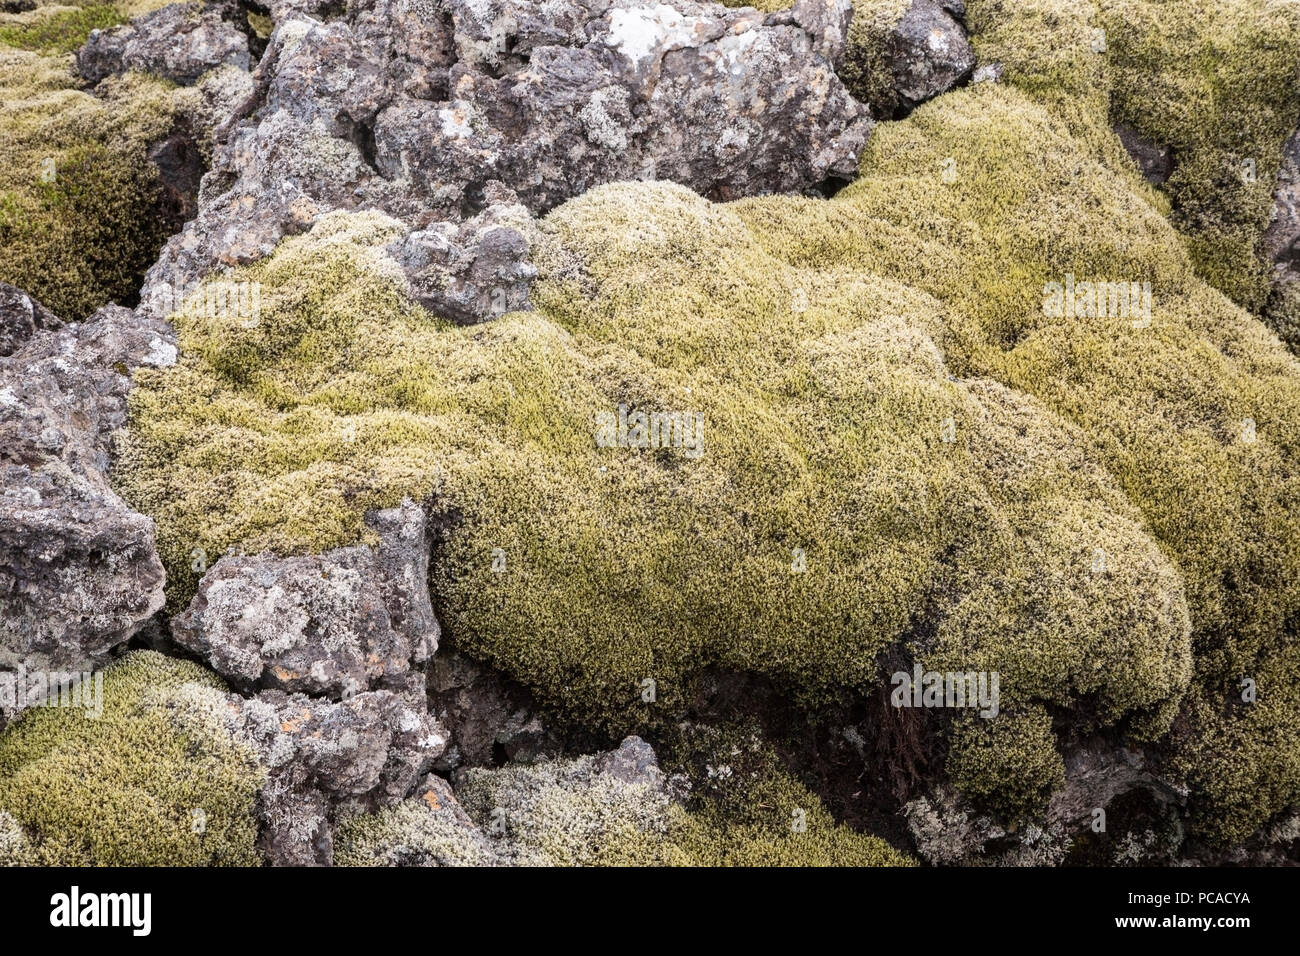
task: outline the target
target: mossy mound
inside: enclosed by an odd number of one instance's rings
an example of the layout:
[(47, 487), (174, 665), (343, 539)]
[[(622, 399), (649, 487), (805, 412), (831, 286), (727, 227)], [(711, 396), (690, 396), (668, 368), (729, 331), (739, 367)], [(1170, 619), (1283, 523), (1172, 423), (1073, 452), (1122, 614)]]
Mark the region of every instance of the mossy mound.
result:
[[(783, 259), (812, 269), (845, 262), (906, 281), (948, 305), (946, 362), (961, 375), (986, 375), (1035, 398), (1080, 429), (1182, 574), (1194, 629), (1197, 698), (1217, 712), (1232, 681), (1254, 672), (1275, 655), (1293, 655), (1300, 540), (1295, 462), (1300, 436), (1300, 371), (1268, 330), (1199, 281), (1179, 237), (1152, 205), (1132, 171), (1116, 169), (1111, 157), (1070, 136), (1069, 126), (1011, 91), (977, 87), (937, 100), (907, 122), (879, 128), (863, 159), (863, 178), (829, 204), (781, 200), (741, 202), (735, 207)], [(1300, 777), (1294, 769), (1300, 738), (1259, 712), (1251, 719), (1261, 735), (1243, 753), (1225, 729), (1250, 711), (1233, 711), (1197, 751), (1205, 756), (1199, 780), (1222, 772), (1225, 753), (1258, 769), (1262, 760), (1278, 771), (1267, 794), (1227, 809), (1209, 786), (1196, 793), (1210, 804), (1201, 817), (1215, 832), (1249, 830), (1300, 796)], [(1149, 327), (1131, 318), (1090, 315), (1052, 318), (1042, 306), (1044, 287), (1069, 273), (1095, 281), (1149, 281), (1154, 295)], [(1279, 714), (1300, 703), (1295, 686), (1273, 681)], [(1009, 637), (1007, 645), (1036, 646), (1038, 639)]]
[[(262, 283), (258, 324), (180, 314), (181, 363), (140, 373), (117, 479), (128, 501), (156, 519), (174, 607), (194, 590), (194, 550), (315, 550), (356, 539), (365, 508), (425, 499), (442, 520), (432, 585), (440, 617), (459, 644), (525, 682), (574, 720), (622, 731), (663, 723), (682, 711), (693, 675), (708, 665), (768, 675), (807, 703), (880, 684), (880, 654), (901, 645), (930, 669), (1001, 673), (1001, 712), (1025, 731), (970, 738), (973, 757), (952, 756), (969, 787), (1015, 807), (1057, 780), (1041, 707), (1150, 740), (1168, 731), (1195, 665), (1193, 699), (1213, 702), (1227, 678), (1292, 649), (1290, 628), (1299, 608), (1300, 368), (1273, 335), (1198, 278), (1182, 242), (1128, 162), (1073, 136), (1071, 122), (1010, 87), (983, 85), (951, 93), (874, 133), (857, 182), (829, 201), (776, 196), (714, 206), (682, 188), (657, 183), (605, 186), (559, 208), (542, 223), (535, 313), (516, 313), (481, 327), (453, 328), (411, 305), (382, 247), (398, 230), (381, 216), (333, 214), (266, 261), (227, 278)], [(597, 421), (617, 409), (700, 414), (702, 449), (597, 447)], [(1044, 307), (1044, 287), (1071, 274), (1088, 281), (1150, 282), (1150, 322), (1095, 309), (1064, 317)], [(1300, 795), (1300, 778), (1284, 769), (1270, 800), (1232, 809), (1235, 826), (1252, 826)], [(1033, 738), (1037, 771), (1003, 785), (969, 783)], [(1271, 746), (1300, 754), (1300, 741), (1280, 726)], [(1220, 807), (1214, 786), (1197, 795)]]
[(143, 651), (130, 653), (103, 674), (103, 709), (98, 718), (78, 708), (31, 708), (0, 734), (0, 863), (39, 865), (256, 865), (261, 860), (255, 849), (257, 830), (253, 804), (263, 780), (255, 752), (221, 732), (219, 721), (202, 719), (203, 709), (221, 706), (219, 680), (194, 664)]
[[(865, 272), (851, 282), (788, 266), (763, 251), (737, 214), (672, 185), (599, 188), (548, 218), (541, 310), (466, 329), (441, 324), (403, 299), (394, 269), (378, 249), (397, 232), (380, 217), (335, 215), (237, 278), (263, 285), (257, 326), (178, 314), (183, 360), (171, 371), (141, 375), (132, 396), (134, 425), (116, 471), (126, 496), (156, 518), (175, 607), (187, 600), (197, 578), (189, 556), (228, 549), (315, 550), (357, 537), (364, 508), (416, 497), (452, 524), (434, 559), (433, 589), (441, 619), (461, 647), (491, 660), (576, 720), (626, 732), (674, 718), (689, 696), (691, 676), (708, 665), (766, 673), (809, 701), (878, 683), (877, 658), (928, 612), (956, 623), (931, 650), (947, 661), (997, 663), (1004, 671), (1003, 706), (1041, 696), (1065, 705), (1077, 694), (1101, 694), (1109, 722), (1140, 711), (1165, 724), (1188, 675), (1187, 621), (1178, 579), (1129, 505), (1069, 430), (1043, 409), (991, 382), (953, 380), (925, 328), (942, 308), (934, 299)], [(596, 418), (619, 407), (697, 413), (706, 424), (699, 458), (678, 449), (598, 448)], [(1077, 588), (1056, 602), (1073, 627), (1052, 632), (1051, 593), (1031, 579), (1033, 571)], [(1022, 630), (1044, 634), (1035, 648), (1010, 647), (999, 638)], [(1108, 575), (1090, 570), (1097, 547), (1114, 557)]]
[(1076, 121), (1076, 132), (1122, 121), (1153, 142), (1172, 146), (1177, 165), (1165, 188), (1172, 201), (1174, 222), (1187, 237), (1193, 263), (1207, 281), (1249, 309), (1261, 311), (1268, 296), (1268, 274), (1255, 249), (1267, 222), (1283, 145), (1300, 115), (1300, 8), (1284, 0), (970, 0), (968, 18), (981, 62), (1002, 62), (1007, 80)]
[(157, 172), (146, 157), (148, 144), (167, 135), (176, 114), (196, 92), (175, 90), (164, 82), (136, 75), (104, 82), (97, 97), (81, 91), (65, 60), (0, 47), (0, 190), (0, 279), (24, 289), (64, 318), (81, 319), (109, 301), (132, 302), (144, 274), (173, 225), (163, 216)]

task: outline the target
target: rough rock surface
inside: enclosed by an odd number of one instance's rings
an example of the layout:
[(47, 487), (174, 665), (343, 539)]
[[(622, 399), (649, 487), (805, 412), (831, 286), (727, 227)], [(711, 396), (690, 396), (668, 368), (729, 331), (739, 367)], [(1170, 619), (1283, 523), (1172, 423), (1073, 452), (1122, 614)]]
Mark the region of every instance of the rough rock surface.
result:
[[(1057, 865), (1079, 852), (1091, 852), (1094, 856), (1085, 862), (1112, 864), (1151, 862), (1161, 851), (1161, 835), (1129, 832), (1132, 810), (1117, 810), (1117, 801), (1140, 795), (1143, 801), (1157, 807), (1178, 807), (1188, 795), (1152, 771), (1147, 756), (1140, 751), (1097, 738), (1077, 742), (1064, 753), (1065, 785), (1053, 794), (1045, 813), (1020, 830), (990, 815), (980, 813), (954, 792), (941, 787), (906, 804), (904, 813), (917, 853), (933, 865)], [(1098, 810), (1111, 814), (1110, 821), (1097, 815)], [(1082, 843), (1090, 839), (1100, 845), (1089, 848)], [(1169, 856), (1178, 847), (1163, 847)], [(1093, 829), (1100, 819), (1101, 831)]]
[(513, 311), (530, 309), (527, 292), (538, 271), (528, 260), (535, 231), (534, 221), (512, 191), (495, 181), (487, 184), (482, 192), (489, 204), (480, 214), (462, 223), (436, 222), (426, 229), (413, 231), (387, 250), (408, 276), (408, 293), (425, 308), (465, 325)]
[(446, 746), (446, 736), (439, 724), (427, 713), (420, 690), (399, 693), (383, 690), (363, 692), (340, 702), (271, 690), (249, 699), (227, 694), (224, 720), (234, 736), (252, 743), (269, 775), (260, 795), (257, 810), (261, 827), (259, 847), (273, 865), (327, 865), (332, 862), (332, 821), (341, 812), (370, 812), (396, 804), (410, 794)]
[(359, 545), (308, 556), (223, 556), (204, 576), (188, 609), (171, 620), (174, 641), (199, 655), (247, 696), (226, 695), (230, 732), (251, 742), (269, 773), (259, 798), (260, 848), (272, 863), (283, 865), (325, 865), (332, 861), (332, 821), (339, 812), (371, 812), (404, 800), (447, 748), (447, 733), (427, 709), (424, 667), (436, 650), (439, 634), (427, 587), (429, 548), (424, 510), (408, 500), (397, 507), (369, 512), (365, 524), (378, 537), (375, 546)]
[(975, 68), (976, 58), (965, 32), (957, 18), (965, 12), (961, 3), (915, 0), (893, 29), (886, 47), (886, 63), (893, 77), (901, 111), (906, 111), (950, 89), (968, 76)]
[(6, 283), (0, 283), (0, 357), (9, 356), (38, 331), (61, 328), (62, 323), (55, 315), (20, 289)]
[[(83, 323), (37, 331), (8, 357), (0, 358), (0, 467), (4, 486), (0, 498), (0, 667), (59, 668), (97, 664), (163, 606), (164, 573), (155, 548), (153, 521), (130, 510), (110, 488), (106, 479), (113, 433), (125, 424), (129, 373), (141, 365), (166, 366), (177, 358), (173, 334), (167, 324), (109, 305)], [(28, 300), (34, 320), (44, 325), (51, 318)], [(5, 329), (23, 324), (5, 319)], [(28, 309), (19, 296), (20, 312)]]
[(223, 130), (199, 198), (200, 215), (169, 243), (147, 278), (144, 301), (154, 311), (159, 287), (186, 287), (212, 272), (263, 257), (286, 235), (300, 233), (330, 209), (381, 208), (416, 231), (404, 250), (416, 296), (459, 321), (480, 320), (523, 304), (531, 274), (526, 243), (501, 221), (518, 221), (517, 205), (538, 214), (601, 183), (622, 179), (668, 179), (718, 198), (811, 188), (831, 177), (851, 178), (871, 125), (866, 109), (852, 100), (830, 65), (843, 46), (842, 3), (818, 17), (810, 0), (801, 21), (679, 0), (672, 6), (627, 0), (442, 0), (363, 0), (327, 23), (287, 9), (276, 11), (277, 26), (253, 75), (257, 87)]
[(440, 652), (429, 668), (429, 694), (431, 707), (450, 732), (453, 742), (437, 767), (442, 772), (465, 766), (492, 766), (504, 761), (527, 763), (560, 753), (559, 741), (547, 730), (536, 712), (531, 695), (522, 687), (489, 668), (454, 650)]
[(380, 536), (376, 548), (360, 545), (316, 555), (283, 558), (271, 555), (222, 557), (205, 575), (189, 608), (171, 621), (176, 642), (204, 658), (212, 667), (242, 689), (276, 689), (342, 699), (365, 690), (405, 685), (414, 664), (423, 665), (437, 648), (439, 629), (430, 604), (427, 582), (429, 552), (423, 511), (409, 500), (397, 508), (371, 512), (366, 524)]
[(172, 4), (137, 17), (130, 24), (107, 30), (95, 30), (76, 54), (76, 70), (93, 85), (108, 77), (132, 70), (153, 74), (183, 85), (191, 85), (210, 70), (228, 64), (247, 71), (251, 64), (248, 37), (230, 21), (241, 12), (232, 4), (210, 4), (191, 2)]
[(1266, 261), (1273, 267), (1273, 280), (1275, 284), (1288, 284), (1300, 281), (1300, 129), (1287, 140), (1284, 148), (1269, 225), (1261, 241), (1261, 249)]

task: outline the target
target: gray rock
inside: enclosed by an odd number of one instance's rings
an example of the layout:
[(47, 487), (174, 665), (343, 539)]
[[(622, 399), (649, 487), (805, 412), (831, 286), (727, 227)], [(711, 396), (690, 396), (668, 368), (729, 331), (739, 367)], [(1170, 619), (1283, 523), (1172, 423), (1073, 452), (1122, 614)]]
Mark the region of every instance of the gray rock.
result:
[(545, 727), (537, 714), (531, 695), (521, 686), (488, 667), (454, 650), (439, 653), (429, 669), (429, 695), (431, 707), (448, 729), (454, 742), (435, 769), (450, 771), (463, 766), (493, 766), (505, 762), (529, 763), (560, 752), (560, 743)]
[(367, 691), (340, 702), (269, 690), (250, 700), (230, 696), (232, 718), (241, 736), (253, 742), (268, 770), (268, 780), (261, 791), (258, 810), (263, 829), (258, 845), (274, 865), (330, 865), (333, 853), (332, 825), (339, 815), (374, 811), (397, 804), (410, 795), (446, 747), (446, 733), (427, 712), (421, 692)]
[(242, 690), (271, 689), (342, 699), (366, 690), (407, 686), (414, 665), (424, 665), (436, 649), (439, 635), (427, 588), (428, 548), (423, 510), (407, 500), (401, 507), (369, 513), (366, 524), (380, 535), (376, 548), (360, 545), (307, 556), (224, 556), (205, 574), (188, 609), (172, 620), (172, 635), (179, 644), (204, 658), (211, 666)]
[(523, 307), (532, 273), (522, 209), (536, 215), (601, 183), (624, 179), (670, 179), (717, 198), (812, 188), (829, 177), (850, 178), (871, 125), (867, 110), (851, 98), (829, 65), (843, 49), (843, 3), (805, 0), (796, 19), (769, 23), (759, 12), (674, 0), (673, 5), (619, 0), (361, 0), (327, 23), (284, 8), (253, 77), (255, 87), (220, 131), (211, 169), (200, 190), (198, 217), (168, 243), (147, 278), (143, 299), (153, 314), (159, 288), (185, 288), (219, 269), (255, 261), (332, 209), (378, 208), (406, 223), (414, 233), (395, 256), (409, 268), (413, 292), (431, 308), (463, 323)]
[(234, 4), (211, 4), (191, 2), (172, 4), (135, 18), (129, 24), (107, 30), (93, 30), (87, 42), (76, 52), (76, 70), (93, 85), (108, 77), (131, 71), (145, 72), (185, 85), (193, 85), (208, 71), (223, 65), (232, 65), (247, 71), (251, 64), (247, 35), (227, 20), (240, 14)]
[(1269, 269), (1272, 287), (1264, 311), (1264, 320), (1294, 352), (1300, 353), (1300, 129), (1290, 136), (1284, 146), (1282, 160), (1274, 190), (1270, 220), (1259, 247), (1264, 262)]
[(596, 772), (610, 776), (629, 784), (657, 787), (664, 783), (664, 776), (658, 765), (657, 757), (652, 747), (638, 736), (629, 736), (623, 740), (616, 750), (601, 755), (596, 758), (593, 767)]
[[(790, 12), (791, 21), (805, 30), (813, 40), (813, 49), (833, 66), (838, 66), (847, 46), (849, 29), (853, 13), (852, 0), (797, 0)], [(779, 22), (776, 17), (769, 17), (766, 22), (772, 24)]]
[[(0, 502), (0, 670), (21, 666), (34, 670), (96, 667), (162, 607), (164, 572), (156, 551), (153, 521), (132, 511), (111, 489), (106, 477), (114, 432), (125, 424), (130, 372), (142, 365), (165, 366), (176, 361), (175, 339), (167, 324), (109, 305), (83, 323), (37, 330), (8, 357), (0, 358), (0, 472), (4, 472)], [(32, 307), (43, 326), (52, 318)]]
[(1121, 856), (1110, 863), (1139, 862), (1144, 856), (1124, 860), (1123, 853), (1155, 854), (1154, 835), (1151, 847), (1127, 846), (1133, 836), (1125, 833), (1127, 822), (1123, 814), (1113, 813), (1113, 801), (1141, 790), (1154, 807), (1176, 808), (1185, 802), (1187, 794), (1151, 771), (1146, 754), (1096, 738), (1074, 741), (1064, 751), (1066, 784), (1053, 794), (1045, 812), (1019, 826), (974, 809), (960, 794), (940, 786), (904, 805), (904, 815), (918, 855), (934, 865), (1055, 866), (1062, 862), (1080, 837), (1093, 834), (1094, 810), (1112, 808), (1112, 818), (1106, 823), (1112, 832), (1109, 838)]
[(0, 281), (0, 357), (9, 356), (38, 331), (60, 328), (62, 324), (55, 315), (20, 289)]
[(1272, 268), (1275, 283), (1300, 281), (1300, 129), (1289, 137), (1284, 147), (1281, 166), (1274, 192), (1269, 224), (1261, 241), (1261, 249), (1266, 261)]
[(975, 68), (976, 58), (964, 30), (954, 15), (961, 16), (965, 8), (930, 0), (914, 0), (893, 30), (886, 47), (886, 63), (893, 77), (900, 110), (904, 112), (952, 88), (968, 76)]
[(490, 205), (479, 214), (464, 223), (443, 222), (412, 232), (386, 249), (408, 277), (410, 295), (428, 309), (462, 324), (471, 324), (512, 311), (530, 309), (529, 288), (538, 271), (528, 260), (536, 224), (526, 208), (519, 204), (513, 192), (493, 181), (483, 190)]

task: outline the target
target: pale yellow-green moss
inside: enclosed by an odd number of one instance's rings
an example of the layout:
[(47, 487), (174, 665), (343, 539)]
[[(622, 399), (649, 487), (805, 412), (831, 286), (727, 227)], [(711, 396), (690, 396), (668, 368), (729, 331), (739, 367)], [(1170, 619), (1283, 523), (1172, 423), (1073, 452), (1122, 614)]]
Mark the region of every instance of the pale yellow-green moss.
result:
[[(80, 708), (29, 708), (0, 735), (0, 862), (42, 865), (254, 865), (260, 861), (254, 846), (257, 834), (253, 803), (264, 776), (254, 751), (221, 732), (219, 722), (196, 719), (193, 698), (218, 694), (219, 680), (196, 665), (143, 651), (132, 653), (109, 668), (103, 676), (103, 713), (96, 718)], [(4, 814), (9, 815), (9, 836), (5, 836)]]
[(157, 174), (145, 156), (148, 144), (165, 136), (178, 110), (193, 96), (193, 91), (175, 91), (163, 81), (133, 75), (104, 82), (97, 96), (81, 91), (65, 60), (0, 47), (0, 236), (0, 279), (23, 288), (65, 319), (80, 319), (108, 301), (129, 301), (136, 295), (143, 272), (154, 259), (168, 228), (161, 215)]
[[(1082, 706), (1078, 721), (1151, 739), (1167, 731), (1195, 668), (1194, 696), (1210, 701), (1224, 679), (1289, 646), (1289, 623), (1300, 609), (1300, 368), (1273, 335), (1197, 277), (1182, 241), (1131, 167), (1073, 133), (1071, 121), (1007, 85), (982, 85), (951, 93), (873, 134), (858, 181), (830, 201), (773, 196), (714, 206), (678, 186), (633, 183), (599, 188), (551, 213), (537, 244), (537, 308), (468, 330), (442, 324), (405, 300), (394, 266), (379, 250), (397, 231), (383, 217), (334, 215), (235, 278), (263, 284), (258, 325), (179, 315), (181, 364), (140, 373), (116, 479), (130, 502), (156, 519), (174, 607), (193, 591), (195, 549), (317, 549), (357, 538), (363, 509), (413, 495), (446, 521), (431, 584), (441, 619), (460, 644), (522, 680), (574, 720), (625, 730), (671, 720), (688, 696), (692, 675), (707, 665), (764, 673), (806, 702), (879, 684), (878, 655), (899, 643), (935, 670), (997, 670), (1008, 715)], [(619, 407), (700, 412), (704, 454), (596, 447), (596, 415)], [(1152, 316), (1054, 316), (1043, 307), (1044, 286), (1072, 273), (1080, 280), (1150, 282)], [(1281, 772), (1269, 802), (1232, 808), (1238, 827), (1260, 822), (1300, 791), (1300, 777)], [(1285, 732), (1273, 745), (1300, 754), (1300, 741)], [(1010, 803), (1034, 788), (1006, 780)], [(1004, 766), (1014, 746), (992, 759), (964, 766)]]
[(1035, 707), (1019, 712), (1004, 713), (994, 720), (976, 716), (964, 717), (955, 722), (950, 737), (946, 769), (955, 785), (974, 800), (991, 802), (1002, 812), (1013, 817), (1042, 811), (1050, 794), (1065, 782), (1063, 761), (1056, 751), (1050, 716), (1043, 710)]
[(1241, 304), (1259, 312), (1268, 294), (1267, 272), (1255, 249), (1267, 221), (1283, 143), (1300, 118), (1300, 7), (1288, 0), (972, 0), (968, 5), (976, 50), (983, 62), (1002, 62), (1008, 80), (1071, 120), (1080, 136), (1096, 140), (1096, 131), (1113, 122), (1125, 122), (1151, 141), (1173, 147), (1176, 168), (1165, 188), (1173, 203), (1173, 220), (1188, 239), (1192, 260), (1202, 277)]

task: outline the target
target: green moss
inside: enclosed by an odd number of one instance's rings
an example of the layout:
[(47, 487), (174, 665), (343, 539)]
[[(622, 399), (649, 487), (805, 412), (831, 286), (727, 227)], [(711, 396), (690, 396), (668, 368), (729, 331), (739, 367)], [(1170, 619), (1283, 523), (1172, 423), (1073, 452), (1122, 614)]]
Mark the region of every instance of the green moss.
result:
[[(827, 205), (791, 201), (743, 203), (748, 221), (765, 225), (769, 246), (794, 263), (846, 262), (909, 281), (949, 306), (948, 364), (961, 373), (986, 375), (1035, 397), (1082, 430), (1182, 574), (1194, 629), (1198, 694), (1222, 701), (1221, 683), (1286, 646), (1297, 607), (1296, 570), (1300, 563), (1294, 459), (1300, 437), (1300, 382), (1294, 362), (1263, 327), (1196, 280), (1180, 241), (1125, 173), (1069, 135), (1069, 129), (1009, 91), (977, 88), (944, 97), (907, 122), (878, 129), (864, 159), (864, 178)], [(1068, 271), (1085, 278), (1152, 282), (1154, 307), (1149, 329), (1115, 318), (1052, 319), (1035, 302), (1047, 281), (1060, 281)], [(1196, 795), (1208, 803), (1203, 820), (1231, 812), (1233, 829), (1254, 828), (1281, 804), (1283, 798), (1226, 808), (1207, 786)], [(1288, 756), (1266, 758), (1273, 766), (1292, 767), (1300, 741), (1282, 726), (1265, 736)], [(1004, 655), (1047, 646), (1032, 630), (1028, 638), (1003, 641)], [(1300, 794), (1300, 777), (1292, 771), (1277, 782), (1278, 793)], [(958, 178), (947, 184), (935, 173), (953, 156)], [(1211, 754), (1225, 743), (1211, 735), (1202, 753)], [(1159, 731), (1169, 711), (1141, 732)], [(1070, 590), (1052, 584), (1054, 604)]]
[(1294, 352), (1300, 354), (1300, 283), (1279, 283), (1272, 292), (1266, 312), (1267, 322), (1285, 344)]
[[(536, 312), (457, 329), (414, 308), (381, 248), (398, 229), (378, 216), (331, 215), (265, 262), (229, 277), (263, 285), (258, 325), (179, 315), (182, 361), (173, 369), (140, 372), (117, 479), (129, 501), (155, 518), (175, 608), (192, 594), (194, 549), (317, 549), (357, 538), (363, 509), (414, 496), (448, 519), (431, 580), (439, 615), (459, 644), (525, 682), (571, 719), (621, 732), (675, 720), (705, 666), (763, 673), (808, 704), (880, 684), (879, 655), (901, 644), (929, 669), (999, 671), (1006, 713), (1074, 709), (1077, 723), (1153, 739), (1167, 732), (1192, 679), (1196, 696), (1283, 647), (1299, 606), (1300, 367), (1265, 328), (1198, 278), (1183, 243), (1132, 168), (1051, 109), (1004, 84), (957, 90), (874, 132), (858, 181), (830, 201), (770, 196), (719, 207), (668, 184), (624, 184), (596, 189), (550, 214), (537, 241)], [(595, 416), (622, 406), (702, 414), (704, 454), (595, 447)], [(1150, 282), (1153, 304), (1149, 326), (1119, 315), (1057, 317), (1043, 307), (1044, 285), (1072, 274), (1087, 280)], [(1238, 808), (1242, 827), (1267, 815), (1264, 805)], [(1300, 796), (1300, 779), (1287, 776), (1277, 792)], [(1007, 780), (1012, 803), (1027, 788)]]
[(246, 19), (249, 25), (257, 36), (261, 39), (268, 39), (274, 28), (273, 18), (268, 15), (261, 15), (249, 9)]
[(109, 28), (125, 23), (127, 19), (111, 4), (94, 4), (89, 6), (61, 9), (56, 12), (36, 18), (14, 26), (0, 26), (0, 43), (15, 48), (46, 53), (69, 53), (84, 44), (92, 30)]
[(1268, 275), (1255, 250), (1267, 222), (1283, 145), (1300, 115), (1300, 8), (1273, 0), (971, 0), (969, 17), (981, 62), (1002, 62), (1008, 80), (1058, 111), (1094, 140), (1107, 123), (1126, 123), (1150, 140), (1173, 147), (1177, 167), (1165, 187), (1172, 202), (1174, 222), (1187, 237), (1192, 260), (1200, 276), (1244, 306), (1260, 312), (1268, 295)]
[(765, 13), (779, 12), (790, 9), (794, 4), (794, 0), (756, 0), (756, 2), (744, 2), (744, 0), (729, 0), (723, 5), (734, 8), (753, 8)]
[(875, 116), (889, 118), (899, 104), (894, 88), (894, 78), (886, 64), (887, 40), (893, 27), (900, 21), (910, 5), (910, 0), (858, 0), (853, 5), (854, 9), (843, 58), (836, 71), (855, 98), (870, 105)]
[(0, 279), (25, 289), (62, 317), (78, 319), (109, 301), (130, 302), (170, 228), (161, 215), (157, 174), (145, 156), (148, 143), (166, 135), (175, 114), (195, 91), (175, 91), (162, 82), (135, 75), (104, 83), (97, 97), (80, 91), (66, 65), (49, 58), (0, 49), (0, 119), (6, 134), (0, 141)]
[(1031, 815), (1044, 809), (1049, 795), (1065, 783), (1063, 762), (1056, 750), (1050, 716), (1039, 707), (1024, 712), (1004, 714), (993, 720), (976, 717), (956, 721), (952, 728), (946, 769), (954, 784), (972, 798), (993, 803), (999, 812), (1011, 818)]
[[(1176, 731), (1177, 750), (1172, 769), (1196, 793), (1192, 821), (1197, 833), (1217, 845), (1238, 844), (1258, 829), (1260, 822), (1295, 807), (1300, 768), (1300, 663), (1293, 645), (1272, 650), (1228, 676), (1211, 675), (1199, 684)], [(1254, 700), (1246, 701), (1248, 689)]]
[(263, 778), (254, 753), (217, 730), (215, 723), (197, 718), (220, 686), (217, 680), (198, 666), (149, 652), (134, 652), (109, 668), (103, 676), (103, 711), (99, 717), (72, 708), (32, 708), (0, 734), (0, 821), (5, 813), (23, 832), (6, 840), (0, 826), (0, 861), (42, 865), (162, 865), (257, 864), (254, 801)]
[[(439, 324), (404, 301), (377, 247), (394, 234), (377, 217), (334, 216), (236, 279), (262, 283), (258, 326), (178, 315), (183, 360), (174, 370), (143, 375), (132, 397), (135, 426), (116, 469), (125, 495), (155, 517), (175, 607), (187, 600), (197, 578), (189, 556), (228, 548), (317, 549), (357, 537), (362, 509), (411, 495), (458, 519), (436, 556), (433, 588), (442, 620), (461, 646), (502, 666), (572, 718), (626, 731), (671, 720), (687, 698), (692, 675), (708, 665), (766, 673), (808, 700), (878, 682), (877, 655), (906, 635), (917, 612), (931, 604), (965, 626), (945, 635), (944, 656), (999, 660), (994, 634), (1061, 623), (1014, 594), (1043, 561), (1066, 580), (1084, 580), (1096, 546), (1118, 556), (1103, 589), (1061, 607), (1071, 622), (1002, 689), (1062, 701), (1106, 683), (1113, 716), (1175, 699), (1187, 677), (1186, 617), (1175, 576), (1123, 497), (1058, 420), (990, 383), (952, 381), (924, 325), (934, 323), (935, 301), (894, 282), (863, 275), (849, 283), (785, 265), (760, 249), (737, 214), (670, 185), (597, 189), (549, 218), (543, 259), (582, 263), (584, 295), (559, 278), (537, 288), (542, 310), (466, 330)], [(619, 406), (699, 412), (705, 423), (703, 455), (595, 447), (595, 415)], [(493, 572), (494, 548), (505, 553), (506, 572)], [(656, 681), (653, 705), (641, 699), (646, 679)], [(1019, 465), (1039, 442), (1054, 450)]]

